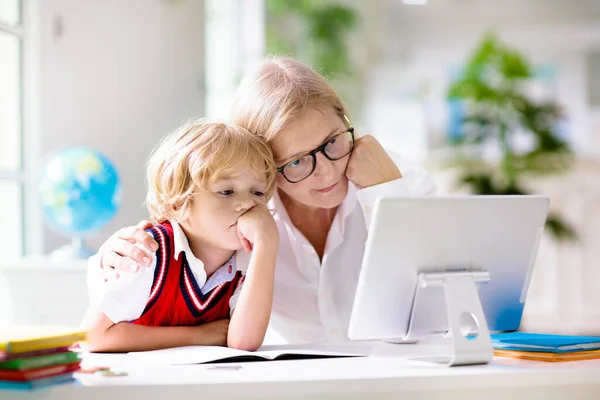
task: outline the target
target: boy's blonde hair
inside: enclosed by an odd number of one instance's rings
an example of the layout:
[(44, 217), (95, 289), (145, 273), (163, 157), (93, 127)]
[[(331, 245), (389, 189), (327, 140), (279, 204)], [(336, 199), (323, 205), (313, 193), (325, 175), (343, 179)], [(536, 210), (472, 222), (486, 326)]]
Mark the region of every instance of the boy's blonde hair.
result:
[(308, 66), (295, 59), (287, 57), (272, 57), (263, 61), (256, 73), (246, 78), (242, 83), (236, 94), (233, 110), (233, 122), (270, 142), (285, 126), (296, 118), (304, 115), (308, 108), (321, 109), (325, 107), (331, 107), (346, 123), (347, 109), (340, 97), (324, 78)]
[(150, 156), (147, 167), (147, 179), (148, 191), (145, 203), (153, 220), (160, 222), (173, 218), (183, 218), (188, 211), (193, 197), (198, 189), (206, 189), (206, 185), (218, 179), (235, 176), (249, 168), (259, 177), (264, 177), (267, 188), (265, 195), (268, 199), (272, 194), (276, 171), (271, 150), (266, 142), (243, 128), (224, 123), (204, 120), (185, 123), (174, 132), (165, 136), (159, 143)]

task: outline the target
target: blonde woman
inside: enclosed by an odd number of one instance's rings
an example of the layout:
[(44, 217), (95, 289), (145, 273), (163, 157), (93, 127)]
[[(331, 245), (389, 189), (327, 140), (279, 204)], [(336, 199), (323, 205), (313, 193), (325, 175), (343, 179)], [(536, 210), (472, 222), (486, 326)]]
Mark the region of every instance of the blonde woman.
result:
[(107, 283), (94, 297), (82, 324), (89, 329), (88, 349), (92, 351), (129, 352), (190, 345), (222, 345), (247, 350), (256, 350), (263, 342), (271, 311), (275, 265), (278, 243), (278, 231), (266, 204), (273, 190), (275, 170), (272, 153), (266, 142), (242, 128), (220, 123), (203, 120), (182, 126), (163, 140), (150, 157), (147, 170), (148, 193), (146, 203), (151, 216), (158, 224), (145, 231), (158, 245), (156, 251), (147, 253), (152, 259), (151, 265), (141, 271)]
[[(347, 340), (347, 330), (368, 232), (370, 210), (378, 196), (434, 195), (435, 185), (429, 174), (421, 168), (385, 151), (375, 138), (369, 135), (359, 137), (351, 124), (350, 115), (339, 96), (322, 76), (304, 64), (292, 58), (271, 58), (264, 61), (255, 73), (244, 80), (237, 93), (233, 113), (234, 123), (267, 140), (273, 152), (277, 167), (276, 188), (269, 206), (276, 210), (275, 218), (280, 238), (270, 327), (288, 343), (335, 342)], [(114, 280), (115, 273), (134, 272), (151, 262), (133, 242), (150, 249), (155, 249), (155, 242), (143, 232), (151, 223), (143, 221), (136, 226), (121, 229), (108, 239), (97, 255), (90, 259), (90, 290), (96, 290), (103, 283), (102, 275)]]

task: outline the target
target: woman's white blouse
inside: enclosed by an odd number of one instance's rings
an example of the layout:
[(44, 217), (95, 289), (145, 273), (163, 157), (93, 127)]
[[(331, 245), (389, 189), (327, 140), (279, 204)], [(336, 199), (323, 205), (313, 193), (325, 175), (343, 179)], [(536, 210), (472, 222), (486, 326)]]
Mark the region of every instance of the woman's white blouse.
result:
[(383, 196), (423, 196), (435, 194), (436, 186), (430, 174), (420, 167), (397, 156), (391, 155), (403, 175), (402, 179), (360, 190), (349, 184), (348, 195), (338, 210), (328, 235), (322, 263), (312, 246), (300, 231), (293, 226), (277, 194), (273, 197), (271, 206), (276, 210), (275, 218), (280, 234), (280, 244), (276, 269), (274, 299), (270, 327), (287, 342), (295, 343), (316, 342), (336, 342), (348, 340), (347, 332), (364, 251), (372, 208), (377, 198)]

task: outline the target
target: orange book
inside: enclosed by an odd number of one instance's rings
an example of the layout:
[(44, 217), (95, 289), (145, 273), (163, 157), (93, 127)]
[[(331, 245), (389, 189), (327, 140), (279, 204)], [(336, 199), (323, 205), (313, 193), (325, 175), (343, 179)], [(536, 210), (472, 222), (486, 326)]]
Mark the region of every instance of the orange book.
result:
[(595, 359), (600, 359), (600, 350), (584, 351), (564, 353), (535, 352), (511, 350), (504, 350), (494, 349), (494, 355), (504, 357), (508, 357), (528, 360), (550, 362), (556, 362), (575, 361)]

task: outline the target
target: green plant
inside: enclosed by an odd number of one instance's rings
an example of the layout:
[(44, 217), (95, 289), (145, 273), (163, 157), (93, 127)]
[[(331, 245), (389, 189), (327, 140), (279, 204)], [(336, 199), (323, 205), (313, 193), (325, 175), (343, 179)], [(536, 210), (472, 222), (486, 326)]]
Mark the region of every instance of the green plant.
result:
[(267, 53), (272, 54), (293, 56), (307, 63), (329, 78), (338, 78), (352, 72), (348, 49), (346, 41), (348, 33), (354, 30), (357, 24), (357, 17), (355, 11), (349, 7), (322, 0), (266, 0), (267, 19), (266, 46)]
[[(465, 114), (460, 125), (460, 131), (453, 140), (459, 150), (456, 164), (460, 169), (459, 184), (468, 186), (474, 194), (519, 195), (528, 193), (522, 179), (529, 176), (554, 174), (567, 171), (573, 162), (572, 153), (568, 145), (556, 132), (557, 123), (563, 118), (559, 106), (552, 102), (536, 103), (525, 94), (524, 84), (533, 77), (532, 69), (523, 55), (500, 42), (493, 35), (487, 35), (467, 63), (461, 77), (452, 83), (448, 95), (451, 101), (460, 101), (464, 106)], [(577, 238), (574, 229), (557, 214), (552, 213), (548, 217), (546, 227), (557, 240)], [(484, 159), (481, 154), (481, 148), (487, 143), (496, 143), (500, 146), (501, 156), (497, 162)], [(517, 151), (514, 144), (516, 134), (527, 135), (534, 144), (528, 151)]]

